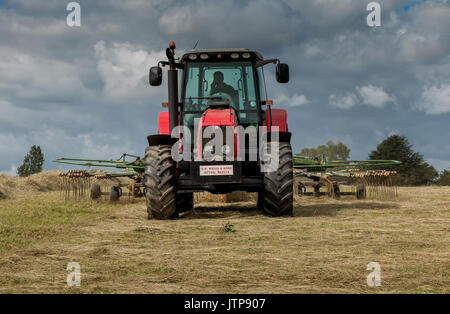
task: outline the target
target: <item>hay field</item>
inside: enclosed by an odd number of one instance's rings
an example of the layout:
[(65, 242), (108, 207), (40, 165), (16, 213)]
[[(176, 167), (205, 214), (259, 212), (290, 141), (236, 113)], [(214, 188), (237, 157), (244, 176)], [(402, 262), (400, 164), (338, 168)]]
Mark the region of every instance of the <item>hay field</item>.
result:
[[(0, 293), (439, 293), (450, 293), (450, 187), (399, 188), (400, 198), (395, 201), (358, 201), (349, 196), (339, 200), (310, 197), (297, 197), (293, 218), (268, 218), (259, 213), (251, 196), (247, 202), (229, 203), (218, 203), (214, 197), (200, 199), (210, 201), (195, 204), (195, 210), (186, 213), (175, 221), (147, 221), (143, 199), (132, 204), (123, 200), (115, 204), (105, 201), (63, 202), (57, 192), (34, 192), (14, 194), (0, 201)], [(69, 262), (78, 262), (81, 266), (81, 287), (68, 287), (65, 280), (69, 272), (66, 268)], [(366, 283), (368, 262), (378, 262), (381, 267), (381, 287), (369, 287)], [(224, 225), (232, 224), (233, 232), (224, 232)]]

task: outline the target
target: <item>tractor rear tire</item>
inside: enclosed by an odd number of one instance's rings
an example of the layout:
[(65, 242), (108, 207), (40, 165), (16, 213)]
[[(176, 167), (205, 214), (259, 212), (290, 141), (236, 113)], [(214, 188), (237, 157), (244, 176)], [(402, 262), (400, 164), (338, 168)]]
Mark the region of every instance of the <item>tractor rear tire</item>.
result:
[[(291, 144), (286, 142), (279, 142), (279, 166), (276, 171), (264, 173), (264, 188), (263, 193), (260, 197), (263, 202), (262, 207), (265, 214), (275, 217), (284, 216), (293, 216), (293, 185), (294, 181), (293, 172), (293, 165)], [(269, 147), (272, 143), (268, 143)]]
[(194, 208), (194, 198), (193, 193), (179, 193), (181, 194), (177, 194), (176, 204), (176, 208), (179, 213), (188, 211)]
[(145, 154), (145, 176), (146, 198), (148, 217), (148, 219), (157, 219), (161, 220), (177, 218), (178, 214), (176, 207), (176, 193), (174, 183), (174, 168), (170, 145), (156, 145), (147, 148)]

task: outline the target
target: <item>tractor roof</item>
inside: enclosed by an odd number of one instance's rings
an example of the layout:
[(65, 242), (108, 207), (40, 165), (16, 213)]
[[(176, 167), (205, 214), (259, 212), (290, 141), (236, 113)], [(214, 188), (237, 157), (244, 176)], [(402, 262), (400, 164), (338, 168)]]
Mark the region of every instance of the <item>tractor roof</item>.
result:
[(180, 59), (183, 60), (187, 60), (189, 55), (194, 54), (222, 54), (241, 53), (249, 53), (253, 56), (252, 57), (253, 60), (262, 61), (263, 57), (259, 52), (251, 50), (244, 48), (225, 48), (221, 49), (195, 49), (187, 52), (182, 55)]

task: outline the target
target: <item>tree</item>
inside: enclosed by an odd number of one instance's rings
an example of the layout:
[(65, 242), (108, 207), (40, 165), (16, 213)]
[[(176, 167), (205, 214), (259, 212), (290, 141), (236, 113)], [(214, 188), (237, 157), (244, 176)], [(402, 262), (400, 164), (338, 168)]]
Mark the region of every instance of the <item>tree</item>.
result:
[(32, 174), (38, 173), (42, 171), (43, 164), (45, 160), (42, 152), (40, 146), (33, 145), (30, 150), (29, 152), (24, 158), (23, 164), (18, 168), (17, 172), (19, 176), (24, 177), (28, 176)]
[(397, 166), (387, 166), (382, 169), (397, 171), (399, 175), (396, 180), (398, 184), (415, 185), (429, 184), (434, 181), (438, 175), (437, 171), (432, 166), (425, 162), (421, 154), (413, 151), (412, 146), (407, 138), (396, 134), (388, 137), (378, 145), (376, 150), (372, 151), (369, 155), (369, 159), (374, 160), (397, 160), (402, 162), (402, 164)]
[(341, 142), (336, 143), (335, 145), (333, 141), (328, 141), (326, 145), (321, 145), (316, 148), (305, 148), (301, 150), (300, 154), (310, 157), (314, 157), (318, 156), (322, 154), (326, 156), (327, 160), (347, 160), (351, 151), (346, 145)]
[(437, 179), (437, 184), (441, 185), (450, 186), (450, 167), (447, 171), (447, 169), (442, 171), (440, 174), (438, 181)]

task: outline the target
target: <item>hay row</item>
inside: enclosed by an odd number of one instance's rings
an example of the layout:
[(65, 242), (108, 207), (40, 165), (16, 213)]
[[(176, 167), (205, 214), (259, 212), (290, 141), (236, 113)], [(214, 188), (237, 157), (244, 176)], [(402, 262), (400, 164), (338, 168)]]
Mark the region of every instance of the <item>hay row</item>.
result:
[(14, 195), (15, 194), (20, 194), (42, 192), (53, 191), (57, 191), (60, 189), (59, 182), (59, 170), (54, 170), (52, 171), (46, 171), (26, 177), (17, 177), (11, 176), (4, 174), (0, 174), (0, 198), (6, 198)]

